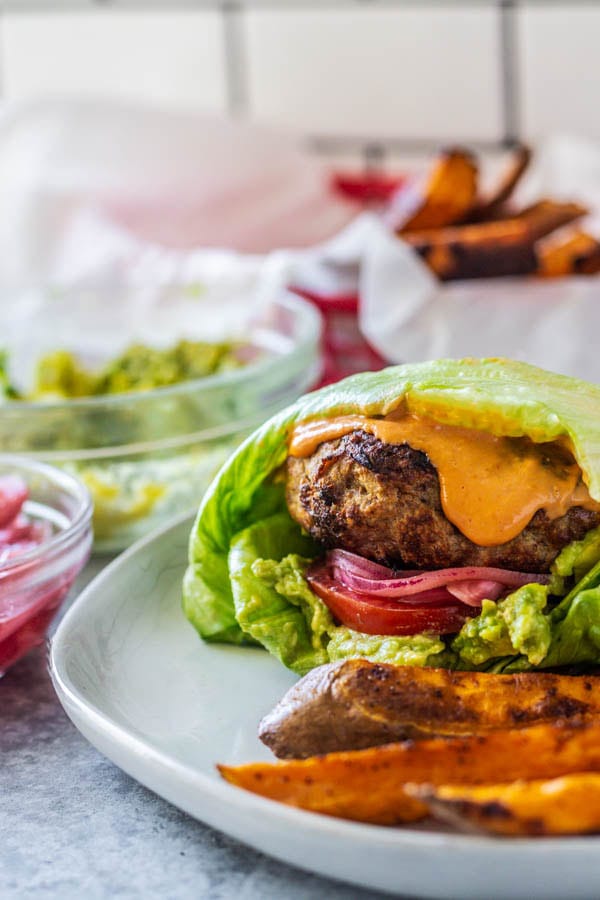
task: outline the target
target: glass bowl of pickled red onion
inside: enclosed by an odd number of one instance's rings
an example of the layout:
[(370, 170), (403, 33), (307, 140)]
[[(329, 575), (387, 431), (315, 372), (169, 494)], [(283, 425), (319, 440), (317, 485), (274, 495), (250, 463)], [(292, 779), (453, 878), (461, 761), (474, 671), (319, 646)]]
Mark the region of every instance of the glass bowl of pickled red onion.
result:
[(72, 476), (51, 466), (19, 456), (0, 454), (0, 676), (30, 649), (44, 641), (47, 628), (89, 555), (92, 541), (91, 513), (92, 505), (87, 489)]

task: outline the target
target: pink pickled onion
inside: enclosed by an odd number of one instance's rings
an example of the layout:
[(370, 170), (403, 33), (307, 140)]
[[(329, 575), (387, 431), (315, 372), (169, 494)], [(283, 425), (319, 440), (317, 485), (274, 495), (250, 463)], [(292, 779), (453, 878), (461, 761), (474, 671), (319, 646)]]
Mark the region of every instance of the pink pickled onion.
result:
[(496, 600), (505, 592), (506, 586), (495, 581), (479, 580), (456, 582), (447, 586), (446, 590), (452, 595), (467, 605), (481, 606), (483, 599)]
[(467, 605), (479, 607), (484, 599), (496, 600), (508, 592), (509, 588), (516, 588), (531, 583), (547, 584), (549, 576), (490, 567), (465, 566), (431, 571), (415, 570), (397, 571), (371, 561), (356, 554), (341, 550), (332, 550), (327, 555), (326, 564), (331, 572), (331, 576), (347, 589), (364, 597), (395, 599), (402, 602), (427, 605), (442, 602), (454, 598)]
[(0, 529), (8, 526), (18, 515), (24, 503), (28, 496), (28, 489), (26, 484), (19, 476), (13, 475), (4, 475), (0, 477)]
[[(327, 552), (327, 561), (332, 567), (338, 564), (348, 571), (354, 571), (357, 575), (377, 579), (386, 580), (396, 573), (393, 570), (386, 566), (374, 562), (351, 552), (338, 549)], [(421, 570), (402, 570), (403, 577), (406, 577), (420, 574)]]

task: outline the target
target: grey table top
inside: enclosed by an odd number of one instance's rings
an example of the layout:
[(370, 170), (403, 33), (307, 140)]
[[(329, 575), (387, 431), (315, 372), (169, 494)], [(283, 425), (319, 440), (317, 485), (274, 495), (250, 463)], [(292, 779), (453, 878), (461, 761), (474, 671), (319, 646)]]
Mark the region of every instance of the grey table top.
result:
[[(325, 897), (329, 900), (376, 900), (385, 896), (329, 881), (276, 862), (190, 818), (134, 781), (97, 752), (77, 731), (64, 714), (53, 690), (47, 670), (45, 648), (38, 648), (14, 666), (0, 682), (0, 894), (4, 900), (15, 898), (145, 898), (196, 898), (252, 900), (302, 900)], [(93, 560), (78, 583), (77, 591), (102, 565)]]

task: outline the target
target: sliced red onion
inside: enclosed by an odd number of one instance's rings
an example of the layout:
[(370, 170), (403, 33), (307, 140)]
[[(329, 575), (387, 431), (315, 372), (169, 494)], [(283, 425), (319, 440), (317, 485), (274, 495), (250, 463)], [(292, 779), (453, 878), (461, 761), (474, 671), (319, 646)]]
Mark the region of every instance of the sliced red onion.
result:
[(479, 607), (484, 599), (492, 600), (496, 600), (506, 591), (506, 586), (494, 581), (480, 580), (482, 581), (472, 581), (456, 582), (447, 586), (447, 591), (465, 604)]
[[(414, 605), (415, 607), (429, 605), (437, 605), (452, 602), (459, 598), (454, 597), (446, 587), (441, 588), (435, 588), (418, 593), (409, 595), (400, 599), (396, 598), (382, 598), (380, 594), (377, 599), (381, 600), (384, 602), (392, 600), (402, 606)], [(364, 599), (365, 595), (363, 593), (355, 592), (340, 583), (340, 588), (356, 596)], [(375, 599), (372, 594), (370, 599)]]
[[(338, 549), (335, 549), (327, 552), (327, 561), (329, 565), (334, 567), (338, 565), (345, 570), (350, 571), (354, 571), (356, 575), (363, 577), (369, 577), (374, 579), (387, 580), (396, 576), (396, 571), (386, 566), (374, 562), (351, 552)], [(411, 570), (406, 570), (402, 569), (402, 577), (406, 577), (420, 574), (422, 570), (415, 569)]]
[[(328, 564), (332, 566), (338, 565), (348, 571), (353, 571), (359, 576), (377, 579), (387, 580), (395, 574), (393, 570), (386, 566), (378, 564), (351, 552), (338, 549), (335, 549), (328, 552), (327, 557)], [(403, 577), (419, 574), (421, 570), (402, 570)]]
[[(361, 564), (361, 558), (354, 554), (349, 554), (352, 558), (348, 561), (346, 551), (331, 551), (327, 558), (335, 577), (351, 589), (363, 594), (382, 597), (401, 598), (457, 583), (475, 581), (493, 582), (505, 587), (518, 587), (531, 583), (547, 584), (549, 580), (549, 576), (519, 572), (497, 568), (468, 566), (429, 571), (405, 572), (401, 578), (392, 570), (366, 560)], [(388, 578), (383, 577), (382, 570), (387, 570)]]

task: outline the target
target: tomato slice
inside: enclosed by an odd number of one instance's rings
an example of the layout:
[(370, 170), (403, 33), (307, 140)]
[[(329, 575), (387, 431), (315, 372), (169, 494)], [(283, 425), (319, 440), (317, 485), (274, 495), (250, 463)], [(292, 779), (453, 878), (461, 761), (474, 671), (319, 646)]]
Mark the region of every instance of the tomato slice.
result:
[(307, 580), (315, 594), (319, 596), (341, 623), (357, 631), (368, 634), (391, 635), (412, 635), (422, 633), (446, 634), (458, 632), (467, 619), (480, 611), (458, 601), (447, 591), (445, 596), (439, 592), (439, 599), (419, 605), (413, 602), (403, 602), (388, 598), (374, 597), (360, 594), (342, 586), (333, 578), (327, 565), (319, 562), (307, 571)]

